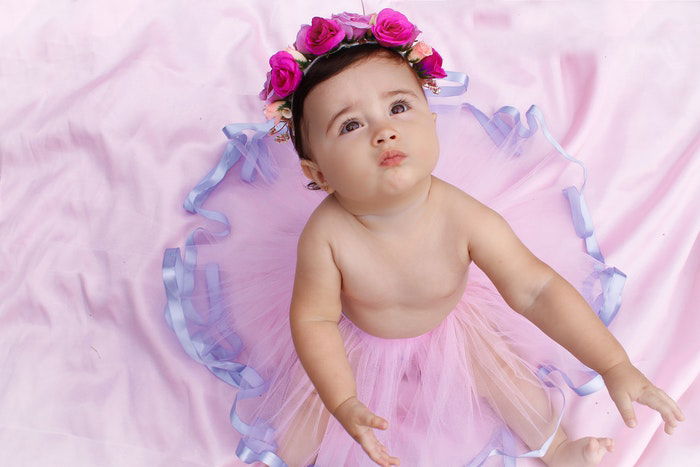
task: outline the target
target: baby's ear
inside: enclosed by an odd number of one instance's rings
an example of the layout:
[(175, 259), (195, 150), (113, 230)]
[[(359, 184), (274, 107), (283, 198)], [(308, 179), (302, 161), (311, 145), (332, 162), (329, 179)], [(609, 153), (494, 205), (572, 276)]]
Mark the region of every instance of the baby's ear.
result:
[(300, 162), (303, 172), (306, 177), (320, 185), (325, 182), (325, 180), (322, 173), (319, 169), (318, 165), (314, 162), (303, 158)]
[(319, 169), (316, 163), (312, 161), (303, 158), (300, 162), (302, 170), (306, 177), (313, 181), (322, 189), (326, 191), (330, 194), (334, 191), (327, 183), (323, 174)]
[(306, 159), (302, 159), (300, 162), (304, 175), (308, 178), (315, 181), (315, 173), (318, 169), (315, 163)]

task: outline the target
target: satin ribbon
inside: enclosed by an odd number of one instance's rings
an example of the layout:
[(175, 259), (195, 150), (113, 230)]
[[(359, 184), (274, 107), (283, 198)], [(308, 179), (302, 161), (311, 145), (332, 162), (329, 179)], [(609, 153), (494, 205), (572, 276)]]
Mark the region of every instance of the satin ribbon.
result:
[[(201, 232), (223, 238), (230, 233), (230, 223), (222, 212), (205, 210), (201, 206), (232, 167), (243, 157), (241, 178), (248, 183), (254, 182), (256, 172), (261, 173), (264, 178), (273, 179), (275, 175), (271, 168), (269, 153), (266, 148), (264, 139), (268, 134), (273, 122), (269, 121), (261, 124), (234, 124), (224, 127), (223, 131), (229, 140), (219, 161), (188, 194), (183, 205), (186, 210), (222, 224), (223, 228), (217, 232), (212, 232), (200, 227), (191, 232), (185, 243), (184, 261), (180, 255), (180, 248), (166, 249), (163, 261), (163, 277), (168, 302), (165, 312), (166, 321), (189, 356), (207, 367), (212, 373), (238, 390), (230, 414), (231, 423), (243, 436), (238, 445), (236, 453), (246, 463), (261, 461), (272, 467), (286, 467), (286, 463), (274, 453), (274, 429), (263, 422), (249, 425), (242, 421), (236, 410), (238, 401), (259, 396), (267, 390), (268, 384), (253, 368), (233, 361), (243, 349), (241, 338), (235, 333), (216, 339), (214, 344), (208, 344), (198, 333), (190, 333), (187, 323), (199, 325), (207, 331), (207, 324), (218, 322), (222, 315), (220, 283), (217, 264), (206, 264), (205, 274), (210, 302), (210, 311), (206, 319), (195, 310), (189, 298), (194, 288), (194, 270), (196, 266), (196, 233)], [(250, 136), (245, 132), (249, 130), (255, 132)]]
[(451, 97), (464, 94), (467, 90), (469, 79), (466, 73), (453, 71), (446, 71), (446, 77), (442, 80), (458, 83), (457, 86), (440, 87), (440, 92), (438, 95), (428, 94), (432, 97)]
[[(464, 467), (479, 467), (490, 457), (496, 455), (503, 456), (504, 466), (509, 467), (515, 467), (517, 458), (540, 458), (544, 456), (552, 443), (561, 422), (566, 404), (566, 398), (563, 391), (557, 386), (547, 381), (547, 374), (537, 375), (544, 381), (547, 386), (552, 387), (558, 390), (562, 397), (562, 404), (557, 421), (556, 426), (552, 433), (544, 442), (540, 448), (515, 456), (507, 453), (514, 451), (516, 446), (515, 439), (511, 431), (504, 424), (495, 430), (490, 440), (479, 454), (478, 454)], [(496, 445), (501, 445), (504, 449), (492, 448)]]
[[(251, 426), (242, 421), (235, 410), (239, 400), (256, 397), (266, 392), (268, 385), (260, 375), (252, 368), (233, 361), (241, 353), (243, 346), (241, 340), (235, 333), (216, 339), (213, 345), (204, 341), (201, 335), (190, 332), (187, 323), (206, 324), (216, 322), (221, 317), (222, 307), (213, 306), (209, 311), (214, 314), (209, 321), (204, 321), (196, 312), (187, 295), (188, 291), (184, 285), (193, 282), (193, 269), (183, 264), (180, 254), (179, 248), (165, 250), (163, 262), (163, 277), (168, 301), (165, 312), (166, 321), (172, 329), (186, 353), (194, 360), (204, 365), (216, 376), (230, 385), (239, 388), (230, 413), (231, 423), (243, 436), (239, 443), (236, 451), (240, 458), (247, 463), (261, 461), (272, 467), (286, 467), (286, 463), (273, 452), (277, 447), (274, 442), (274, 429), (261, 421)], [(220, 305), (218, 290), (218, 266), (210, 264), (206, 269), (206, 274), (210, 295)], [(229, 344), (224, 347), (223, 342)]]
[[(222, 130), (229, 140), (219, 162), (188, 194), (183, 205), (186, 210), (222, 224), (223, 228), (217, 232), (211, 232), (201, 227), (195, 228), (186, 239), (184, 259), (180, 255), (180, 248), (165, 249), (163, 261), (163, 278), (167, 299), (165, 318), (185, 351), (191, 358), (203, 364), (220, 379), (239, 389), (230, 412), (231, 423), (243, 436), (236, 449), (237, 456), (246, 463), (263, 462), (273, 467), (286, 467), (286, 463), (275, 453), (274, 428), (261, 421), (251, 426), (242, 421), (236, 410), (238, 400), (259, 396), (267, 390), (267, 382), (252, 368), (233, 361), (242, 349), (242, 341), (234, 332), (217, 342), (227, 342), (227, 346), (206, 343), (201, 335), (189, 332), (188, 323), (204, 327), (216, 321), (221, 315), (218, 267), (214, 264), (206, 265), (206, 279), (211, 306), (209, 319), (205, 319), (196, 312), (189, 298), (194, 288), (194, 269), (196, 265), (196, 233), (201, 232), (220, 237), (230, 235), (230, 223), (222, 212), (205, 210), (201, 206), (232, 167), (242, 158), (241, 179), (249, 183), (254, 182), (256, 172), (269, 181), (276, 176), (271, 163), (271, 156), (265, 145), (269, 130), (274, 127), (274, 119), (263, 123), (229, 124)], [(566, 188), (564, 193), (570, 203), (576, 235), (584, 239), (589, 254), (604, 264), (594, 233), (593, 225), (582, 194), (586, 179), (586, 168), (581, 162), (568, 155), (547, 130), (542, 114), (536, 106), (532, 105), (526, 114), (529, 129), (522, 126), (518, 110), (509, 106), (502, 107), (490, 119), (470, 103), (462, 103), (463, 107), (471, 111), (497, 146), (505, 143), (507, 136), (516, 135), (509, 143), (532, 136), (537, 130), (538, 119), (545, 136), (560, 153), (583, 168), (584, 178), (580, 195), (574, 186)], [(607, 326), (615, 316), (620, 306), (622, 289), (626, 276), (614, 267), (597, 272), (604, 290), (595, 300), (596, 312)], [(565, 374), (551, 365), (540, 365), (537, 376), (544, 380), (553, 370), (561, 373), (569, 386), (580, 396), (599, 390), (602, 386), (599, 374), (577, 389)], [(442, 87), (439, 95), (428, 95), (432, 98), (458, 96), (466, 91), (469, 77), (463, 72), (447, 71), (446, 81), (458, 82), (458, 86)], [(502, 455), (507, 465), (514, 465), (515, 457), (542, 457), (554, 438), (554, 432), (540, 448), (518, 456), (510, 456), (500, 449), (485, 448), (481, 462), (492, 455)], [(512, 434), (504, 427), (496, 434), (508, 451), (515, 448)], [(505, 118), (506, 114), (510, 116), (512, 124)], [(438, 103), (435, 107), (450, 107)], [(558, 428), (563, 409), (556, 424)], [(250, 137), (245, 131), (253, 131)], [(558, 387), (546, 382), (561, 391)]]

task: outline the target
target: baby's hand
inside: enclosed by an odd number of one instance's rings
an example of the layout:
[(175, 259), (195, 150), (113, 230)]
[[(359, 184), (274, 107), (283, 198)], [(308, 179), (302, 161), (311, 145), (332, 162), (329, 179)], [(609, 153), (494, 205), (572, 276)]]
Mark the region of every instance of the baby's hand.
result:
[(671, 436), (679, 421), (684, 421), (685, 417), (674, 400), (669, 397), (664, 391), (653, 385), (634, 365), (627, 361), (616, 365), (601, 374), (610, 395), (628, 426), (632, 427), (636, 426), (636, 419), (632, 405), (633, 401), (646, 405), (660, 413), (665, 422), (665, 432)]
[(373, 432), (373, 428), (384, 430), (388, 428), (388, 421), (374, 414), (363, 404), (355, 397), (351, 397), (336, 408), (333, 414), (352, 438), (358, 442), (373, 461), (384, 467), (389, 467), (392, 465), (399, 465), (399, 459), (388, 454), (385, 447), (378, 441)]

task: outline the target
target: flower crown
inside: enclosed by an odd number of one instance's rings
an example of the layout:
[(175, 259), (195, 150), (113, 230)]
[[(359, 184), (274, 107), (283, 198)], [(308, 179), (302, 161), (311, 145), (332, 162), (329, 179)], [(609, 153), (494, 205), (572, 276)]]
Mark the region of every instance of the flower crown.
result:
[(262, 109), (267, 120), (274, 119), (274, 125), (268, 134), (282, 133), (276, 136), (275, 140), (282, 143), (290, 138), (288, 130), (292, 119), (291, 106), (293, 95), (312, 64), (320, 57), (332, 54), (344, 48), (367, 43), (375, 43), (400, 53), (414, 69), (423, 82), (423, 86), (429, 89), (435, 94), (439, 94), (440, 90), (434, 78), (445, 78), (447, 74), (442, 67), (442, 57), (427, 43), (415, 39), (422, 32), (401, 13), (390, 8), (386, 8), (377, 13), (366, 15), (344, 12), (340, 14), (333, 14), (330, 19), (314, 17), (310, 25), (302, 25), (294, 44), (272, 55), (269, 61), (271, 68), (259, 97), (268, 103)]

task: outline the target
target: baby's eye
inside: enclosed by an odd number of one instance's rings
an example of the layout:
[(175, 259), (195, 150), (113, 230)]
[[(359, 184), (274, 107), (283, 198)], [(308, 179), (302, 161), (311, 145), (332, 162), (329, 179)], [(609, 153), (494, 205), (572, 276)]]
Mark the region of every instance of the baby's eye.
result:
[[(343, 134), (343, 130), (347, 130), (349, 125), (355, 123), (353, 124), (358, 124), (358, 122), (354, 120), (350, 120), (344, 123), (343, 124), (341, 128), (341, 134)], [(350, 131), (352, 131), (351, 129)]]
[[(397, 102), (392, 106), (392, 110), (396, 108), (397, 107), (403, 107), (405, 108), (404, 113), (407, 109), (408, 111), (409, 105), (408, 107), (407, 103), (401, 102)], [(404, 112), (399, 112), (402, 113)]]

